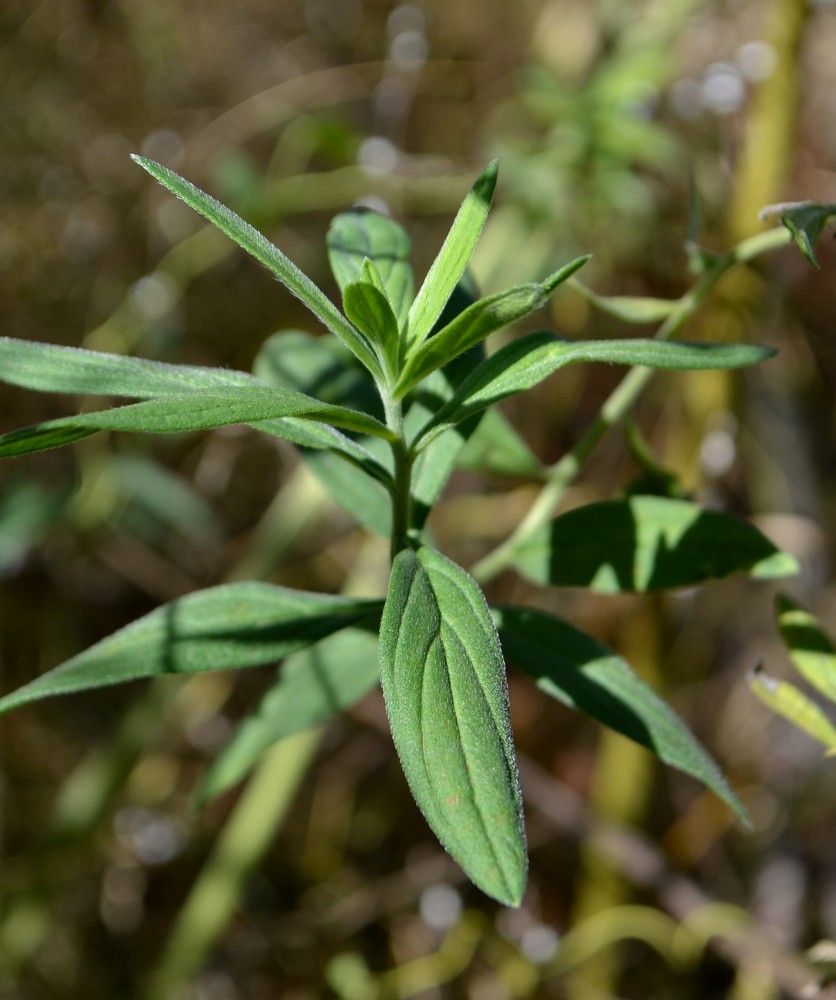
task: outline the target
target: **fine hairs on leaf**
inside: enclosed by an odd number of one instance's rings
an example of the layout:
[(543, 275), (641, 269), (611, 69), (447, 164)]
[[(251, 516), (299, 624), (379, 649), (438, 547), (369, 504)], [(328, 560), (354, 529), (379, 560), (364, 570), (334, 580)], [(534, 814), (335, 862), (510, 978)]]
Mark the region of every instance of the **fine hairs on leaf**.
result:
[[(491, 162), (468, 192), (417, 294), (408, 232), (395, 220), (367, 209), (351, 208), (334, 218), (325, 241), (342, 311), (269, 240), (239, 216), (168, 168), (137, 155), (133, 157), (152, 177), (265, 266), (308, 309), (316, 328), (284, 330), (265, 338), (251, 373), (158, 362), (0, 337), (0, 381), (43, 392), (126, 398), (135, 402), (58, 418), (0, 435), (0, 458), (39, 452), (106, 431), (155, 434), (197, 432), (238, 424), (292, 442), (331, 496), (360, 524), (389, 538), (390, 572), (386, 593), (367, 599), (313, 593), (259, 582), (232, 583), (197, 591), (156, 609), (0, 699), (0, 713), (39, 700), (146, 677), (278, 665), (276, 677), (206, 773), (196, 796), (202, 802), (246, 779), (275, 741), (321, 724), (381, 686), (392, 738), (412, 795), (436, 837), (477, 888), (506, 906), (519, 906), (525, 893), (528, 859), (504, 654), (544, 692), (625, 735), (712, 790), (741, 818), (744, 810), (715, 763), (673, 712), (616, 652), (570, 624), (538, 609), (498, 606), (491, 611), (478, 581), (511, 567), (542, 587), (584, 587), (602, 592), (646, 592), (698, 584), (739, 571), (764, 580), (795, 572), (796, 563), (747, 522), (676, 497), (641, 495), (595, 503), (552, 517), (563, 490), (608, 428), (625, 419), (653, 370), (731, 369), (764, 362), (775, 352), (756, 345), (693, 343), (672, 340), (725, 270), (793, 238), (808, 258), (834, 206), (806, 206), (784, 213), (784, 231), (769, 231), (717, 257), (690, 292), (676, 302), (601, 295), (574, 284), (593, 303), (622, 322), (661, 322), (655, 338), (569, 340), (546, 330), (509, 340), (495, 353), (485, 348), (486, 337), (537, 311), (589, 258), (572, 259), (545, 278), (480, 297), (467, 270), (492, 204), (499, 166)], [(568, 363), (624, 364), (631, 369), (567, 462), (545, 467), (494, 403), (538, 385)], [(426, 522), (457, 464), (467, 470), (532, 479), (542, 491), (525, 520), (491, 556), (468, 572), (437, 549)], [(830, 698), (835, 690), (833, 652), (816, 623), (787, 598), (779, 607), (779, 624), (798, 670)], [(826, 741), (831, 735), (797, 690), (779, 689), (762, 675), (752, 685), (769, 704)], [(124, 485), (144, 478), (179, 496), (170, 476), (152, 476), (146, 460), (121, 462)], [(35, 520), (15, 517), (23, 532), (45, 532), (56, 513), (39, 501)], [(200, 504), (203, 525), (213, 520)]]

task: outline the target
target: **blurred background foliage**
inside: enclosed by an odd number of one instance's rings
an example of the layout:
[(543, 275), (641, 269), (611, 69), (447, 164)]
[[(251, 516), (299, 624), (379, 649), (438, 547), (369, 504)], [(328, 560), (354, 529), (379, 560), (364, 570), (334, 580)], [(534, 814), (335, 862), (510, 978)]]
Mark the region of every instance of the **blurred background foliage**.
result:
[[(816, 745), (754, 699), (744, 679), (757, 660), (790, 671), (774, 620), (772, 586), (738, 578), (667, 598), (539, 592), (508, 572), (490, 584), (491, 597), (549, 606), (614, 645), (668, 698), (720, 760), (751, 811), (752, 831), (737, 828), (725, 808), (685, 780), (512, 678), (512, 703), (532, 849), (531, 884), (521, 911), (502, 911), (464, 883), (417, 815), (393, 755), (378, 695), (322, 734), (272, 752), (248, 787), (194, 812), (190, 797), (207, 762), (270, 681), (270, 670), (112, 689), (20, 710), (0, 726), (0, 997), (7, 1000), (66, 998), (469, 998), (760, 998), (826, 996), (836, 934), (835, 770)], [(488, 158), (501, 157), (499, 197), (473, 266), (485, 292), (542, 276), (577, 252), (595, 254), (583, 279), (599, 293), (675, 297), (685, 289), (698, 200), (701, 245), (718, 251), (757, 229), (762, 205), (789, 199), (836, 200), (836, 7), (826, 0), (466, 0), (396, 4), (385, 0), (40, 0), (4, 0), (0, 15), (0, 333), (175, 361), (249, 368), (262, 340), (279, 328), (310, 328), (308, 316), (247, 257), (149, 182), (127, 157), (134, 150), (168, 163), (257, 224), (332, 295), (323, 242), (330, 215), (356, 201), (393, 211), (411, 231), (419, 273), (430, 261), (469, 182)], [(93, 438), (71, 448), (6, 464), (0, 472), (0, 679), (5, 692), (165, 600), (224, 579), (259, 577), (313, 590), (383, 592), (386, 545), (347, 521), (288, 445), (235, 428), (199, 438)], [(723, 375), (659, 378), (636, 412), (636, 423), (662, 463), (698, 498), (748, 515), (803, 563), (792, 592), (834, 633), (836, 247), (825, 237), (814, 273), (790, 248), (725, 282), (691, 334), (748, 338), (781, 347), (781, 359), (733, 381)], [(531, 479), (485, 475), (476, 456), (433, 515), (432, 528), (445, 552), (468, 566), (509, 533), (534, 496)], [(539, 461), (554, 462), (581, 434), (619, 375), (607, 369), (570, 370), (505, 409)], [(569, 504), (622, 491), (638, 471), (631, 449), (614, 433), (570, 492)], [(570, 290), (555, 299), (550, 322), (569, 336), (630, 335)], [(3, 388), (0, 411), (3, 430), (68, 412), (75, 402)]]

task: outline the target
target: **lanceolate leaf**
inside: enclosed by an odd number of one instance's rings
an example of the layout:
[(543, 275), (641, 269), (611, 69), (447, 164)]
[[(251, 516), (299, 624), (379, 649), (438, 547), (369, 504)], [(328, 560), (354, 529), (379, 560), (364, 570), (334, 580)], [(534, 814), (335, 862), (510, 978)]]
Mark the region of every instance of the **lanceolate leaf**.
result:
[(356, 208), (340, 214), (332, 221), (327, 238), (328, 250), (332, 271), (342, 291), (350, 283), (364, 278), (362, 269), (364, 258), (373, 261), (382, 279), (390, 302), (397, 318), (399, 327), (405, 324), (414, 296), (414, 280), (410, 263), (411, 243), (408, 235), (398, 223), (388, 217), (364, 208)]
[(191, 594), (160, 607), (0, 700), (0, 713), (38, 699), (100, 687), (151, 676), (241, 668), (265, 664), (379, 613), (379, 602), (309, 593), (267, 584), (246, 582), (220, 586)]
[(803, 677), (823, 694), (836, 703), (836, 654), (828, 637), (823, 631), (817, 619), (787, 596), (779, 595), (776, 602), (779, 629), (788, 649), (791, 660)]
[(698, 370), (742, 367), (757, 363), (775, 355), (774, 350), (757, 346), (675, 342), (642, 339), (574, 342), (558, 338), (546, 331), (525, 336), (501, 349), (484, 361), (462, 384), (452, 398), (436, 415), (421, 434), (422, 438), (431, 431), (433, 437), (443, 429), (502, 399), (532, 387), (566, 364), (585, 361), (599, 361), (664, 369)]
[(343, 710), (350, 707), (378, 685), (377, 632), (356, 628), (348, 628), (288, 657), (280, 667), (276, 680), (261, 700), (255, 711), (239, 724), (228, 744), (221, 750), (204, 777), (197, 792), (198, 801), (203, 802), (223, 792), (243, 779), (257, 762), (265, 750), (277, 741), (311, 726), (324, 722)]
[(112, 409), (52, 420), (0, 436), (0, 457), (8, 457), (59, 446), (79, 439), (101, 430), (153, 433), (167, 433), (200, 430), (240, 423), (251, 423), (281, 417), (302, 417), (329, 422), (356, 431), (388, 438), (390, 433), (383, 424), (367, 414), (323, 403), (294, 391), (257, 387), (197, 390), (180, 396), (168, 396)]
[(836, 753), (836, 727), (817, 704), (793, 684), (771, 677), (758, 668), (749, 675), (749, 685), (754, 694), (771, 709), (785, 718), (814, 739), (826, 746), (831, 753)]
[(592, 503), (559, 516), (524, 543), (516, 554), (515, 565), (522, 574), (539, 583), (563, 586), (589, 587), (600, 592), (648, 591), (695, 585), (742, 570), (760, 579), (792, 575), (799, 569), (792, 556), (779, 550), (749, 522), (725, 513), (705, 509), (688, 501), (666, 497), (633, 495), (627, 499)]
[(502, 655), (485, 600), (475, 581), (463, 570), (432, 549), (401, 551), (395, 560), (381, 626), (380, 672), (393, 738), (412, 793), (439, 840), (479, 888), (507, 905), (519, 905), (525, 886), (527, 860), (520, 795), (508, 710), (507, 683)]
[[(77, 394), (116, 395), (143, 399), (183, 394), (190, 390), (257, 387), (264, 387), (264, 382), (244, 372), (226, 369), (170, 364), (73, 348), (0, 337), (0, 380), (35, 390)], [(370, 474), (385, 481), (389, 475), (366, 450), (332, 427), (306, 419), (285, 418), (259, 423), (258, 430), (304, 446), (337, 452), (365, 469)], [(344, 350), (337, 341), (328, 337), (326, 342)]]
[(183, 393), (189, 390), (230, 386), (245, 387), (260, 384), (248, 373), (228, 369), (169, 364), (133, 357), (122, 356), (50, 344), (25, 341), (4, 337), (0, 341), (0, 380), (34, 390), (75, 394), (88, 394), (146, 398)]
[(745, 811), (715, 763), (694, 738), (687, 728), (650, 686), (638, 677), (621, 657), (589, 635), (544, 612), (524, 608), (503, 607), (493, 609), (505, 653), (510, 661), (533, 678), (541, 689), (570, 707), (577, 708), (625, 736), (650, 749), (662, 760), (699, 780), (726, 802), (741, 818), (746, 819)]
[(427, 375), (485, 338), (491, 333), (527, 315), (543, 305), (554, 290), (590, 258), (586, 255), (571, 262), (543, 282), (516, 286), (503, 292), (478, 300), (411, 353), (396, 387), (395, 397), (400, 398)]
[(432, 265), (409, 311), (407, 323), (407, 344), (412, 345), (419, 344), (429, 335), (449, 298), (463, 274), (472, 255), (488, 214), (497, 179), (498, 161), (493, 161), (480, 176), (464, 200), (440, 251)]
[(229, 209), (169, 169), (147, 158), (132, 154), (132, 158), (166, 188), (213, 224), (269, 269), (279, 281), (309, 309), (328, 329), (345, 342), (352, 352), (372, 371), (379, 371), (374, 355), (365, 339), (341, 314), (320, 289), (279, 250), (260, 233)]

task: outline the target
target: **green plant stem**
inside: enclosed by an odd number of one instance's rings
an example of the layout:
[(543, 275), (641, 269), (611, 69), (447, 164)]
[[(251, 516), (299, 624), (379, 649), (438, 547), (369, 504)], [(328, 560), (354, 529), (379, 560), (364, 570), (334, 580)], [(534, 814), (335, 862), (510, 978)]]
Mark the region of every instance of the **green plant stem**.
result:
[(404, 435), (402, 403), (393, 399), (391, 393), (386, 389), (381, 388), (381, 396), (384, 406), (387, 427), (394, 433), (395, 439), (390, 442), (393, 454), (394, 474), (390, 492), (392, 503), (391, 559), (394, 561), (396, 554), (409, 546), (409, 532), (411, 517), (411, 480), (413, 460)]
[[(548, 521), (567, 488), (575, 478), (586, 460), (610, 428), (622, 420), (637, 401), (655, 371), (641, 365), (632, 368), (608, 397), (592, 424), (576, 446), (549, 469), (548, 479), (523, 520), (507, 539), (475, 565), (471, 571), (477, 580), (485, 580), (493, 577), (511, 564), (519, 548)], [(696, 284), (680, 298), (676, 307), (662, 324), (654, 337), (659, 340), (671, 340), (679, 333), (726, 272), (735, 265), (747, 262), (764, 253), (787, 244), (791, 238), (788, 229), (781, 227), (758, 234), (743, 241), (729, 252), (714, 259), (706, 272)]]

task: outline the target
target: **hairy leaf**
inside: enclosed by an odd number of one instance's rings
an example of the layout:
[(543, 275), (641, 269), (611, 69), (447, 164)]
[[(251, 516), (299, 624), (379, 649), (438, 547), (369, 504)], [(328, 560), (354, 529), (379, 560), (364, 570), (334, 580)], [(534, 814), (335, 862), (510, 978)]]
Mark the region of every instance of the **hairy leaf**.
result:
[(584, 264), (590, 257), (584, 256), (572, 261), (543, 282), (520, 285), (477, 301), (413, 351), (409, 356), (395, 389), (395, 398), (401, 397), (430, 373), (446, 364), (452, 359), (486, 338), (489, 334), (522, 318), (542, 306), (557, 287)]
[(475, 247), (487, 217), (497, 180), (498, 162), (494, 160), (480, 176), (464, 200), (454, 220), (450, 230), (419, 291), (408, 313), (407, 328), (407, 344), (418, 345), (429, 335), (452, 293), (464, 273)]
[(35, 680), (0, 699), (0, 713), (35, 700), (154, 676), (241, 668), (266, 664), (379, 613), (379, 602), (303, 592), (264, 583), (247, 582), (224, 585), (200, 591), (161, 606)]
[(246, 777), (266, 749), (279, 740), (309, 727), (326, 721), (343, 710), (350, 707), (379, 684), (377, 633), (362, 629), (346, 628), (306, 649), (293, 654), (284, 661), (273, 684), (262, 698), (256, 709), (239, 724), (230, 740), (215, 759), (200, 784), (196, 797), (201, 803), (225, 791)]
[(395, 559), (381, 625), (380, 656), (381, 681), (396, 749), (414, 797), (440, 841), (479, 889), (508, 905), (519, 905), (524, 890), (527, 864), (521, 802), (509, 717), (507, 687), (503, 658), (485, 600), (475, 581), (462, 569), (431, 549), (401, 551)]
[(168, 433), (201, 430), (241, 423), (250, 424), (278, 417), (304, 417), (314, 420), (324, 420), (360, 432), (388, 438), (392, 432), (374, 418), (361, 412), (326, 404), (292, 391), (255, 386), (256, 387), (195, 390), (184, 395), (163, 397), (121, 407), (52, 420), (0, 436), (0, 457), (9, 457), (63, 445), (103, 430), (151, 433)]
[[(227, 386), (240, 388), (264, 386), (264, 382), (244, 372), (224, 369), (170, 364), (55, 345), (0, 338), (0, 380), (36, 390), (80, 394), (113, 395), (141, 398), (152, 398), (182, 394), (189, 390), (215, 389)], [(307, 447), (333, 451), (361, 466), (374, 477), (385, 480), (388, 475), (366, 450), (332, 427), (306, 419), (285, 418), (259, 423), (258, 430)], [(340, 349), (340, 343), (329, 338), (319, 338)]]
[(528, 578), (545, 585), (588, 587), (599, 592), (648, 591), (695, 585), (739, 571), (764, 579), (794, 574), (798, 568), (792, 556), (776, 548), (760, 531), (747, 521), (725, 513), (705, 509), (689, 501), (665, 497), (635, 495), (626, 499), (593, 503), (562, 514), (521, 545), (514, 566)]
[(681, 721), (651, 687), (638, 677), (621, 657), (589, 635), (544, 612), (524, 608), (503, 607), (494, 609), (504, 650), (509, 660), (533, 678), (541, 689), (570, 707), (577, 708), (618, 732), (653, 751), (660, 759), (694, 777), (713, 791), (745, 820), (745, 811), (714, 762)]
[(34, 390), (75, 394), (109, 395), (142, 398), (179, 394), (195, 389), (256, 386), (260, 384), (256, 379), (244, 372), (225, 369), (169, 364), (133, 357), (122, 356), (75, 348), (2, 337), (0, 341), (0, 380)]
[(408, 235), (398, 223), (388, 217), (364, 208), (354, 208), (337, 216), (332, 222), (328, 233), (327, 242), (331, 267), (340, 289), (344, 290), (349, 283), (363, 279), (362, 262), (368, 258), (374, 263), (382, 279), (388, 297), (400, 327), (404, 327), (414, 296), (414, 280), (410, 263), (411, 243)]
[(209, 221), (259, 261), (333, 333), (341, 339), (369, 370), (379, 373), (379, 368), (371, 348), (365, 339), (345, 318), (313, 282), (277, 248), (260, 233), (229, 209), (204, 192), (169, 169), (145, 157), (132, 154), (132, 158), (166, 188)]
[(418, 440), (432, 432), (433, 438), (445, 428), (502, 399), (532, 387), (568, 363), (599, 361), (664, 369), (698, 370), (742, 367), (760, 362), (774, 355), (774, 350), (753, 345), (735, 345), (660, 341), (643, 339), (575, 342), (559, 338), (547, 332), (539, 332), (522, 337), (488, 357), (462, 384), (451, 399), (424, 428)]
[(779, 629), (794, 666), (809, 683), (834, 702), (836, 702), (836, 653), (828, 637), (823, 631), (817, 619), (786, 595), (778, 595), (776, 602)]

